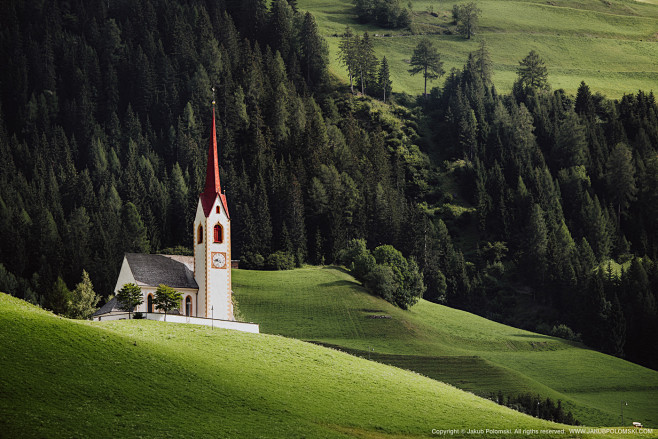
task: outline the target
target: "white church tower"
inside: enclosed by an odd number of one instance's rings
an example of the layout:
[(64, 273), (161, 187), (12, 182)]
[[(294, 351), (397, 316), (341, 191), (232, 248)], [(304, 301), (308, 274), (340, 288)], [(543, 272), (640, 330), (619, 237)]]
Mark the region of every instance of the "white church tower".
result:
[(234, 320), (232, 300), (231, 273), (231, 237), (230, 218), (227, 206), (226, 196), (221, 190), (219, 171), (215, 119), (215, 103), (213, 100), (211, 132), (209, 146), (206, 179), (204, 191), (200, 194), (194, 222), (194, 277), (198, 285), (197, 316), (202, 317), (229, 320)]

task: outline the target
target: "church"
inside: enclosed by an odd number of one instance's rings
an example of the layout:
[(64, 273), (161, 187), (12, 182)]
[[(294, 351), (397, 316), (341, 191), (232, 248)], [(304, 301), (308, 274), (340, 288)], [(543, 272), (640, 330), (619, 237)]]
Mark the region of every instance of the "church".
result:
[[(125, 254), (115, 289), (115, 295), (126, 283), (134, 283), (142, 289), (143, 303), (136, 308), (135, 312), (147, 313), (145, 318), (159, 320), (159, 310), (154, 307), (154, 296), (158, 285), (165, 284), (181, 292), (183, 297), (178, 316), (185, 317), (187, 322), (205, 324), (201, 319), (234, 321), (231, 280), (231, 223), (226, 196), (222, 191), (220, 182), (215, 119), (215, 104), (213, 100), (211, 131), (209, 144), (205, 186), (199, 197), (193, 227), (194, 251), (193, 256), (144, 254), (129, 253)], [(115, 297), (94, 314), (94, 320), (113, 320), (127, 317)], [(170, 321), (177, 316), (173, 315), (168, 316)]]

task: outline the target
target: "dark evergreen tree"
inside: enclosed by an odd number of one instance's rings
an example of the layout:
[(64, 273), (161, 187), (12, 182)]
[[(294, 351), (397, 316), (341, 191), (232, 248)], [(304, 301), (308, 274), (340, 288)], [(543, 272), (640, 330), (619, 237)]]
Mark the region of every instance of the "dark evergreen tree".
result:
[(360, 79), (361, 85), (361, 92), (364, 96), (366, 93), (366, 86), (373, 83), (373, 77), (374, 78), (377, 66), (377, 60), (374, 54), (374, 49), (372, 41), (368, 33), (366, 31), (362, 38), (355, 40), (357, 44), (356, 55), (357, 69), (356, 71)]
[(328, 62), (328, 49), (326, 43), (319, 34), (318, 28), (314, 17), (308, 12), (304, 15), (299, 35), (301, 51), (301, 67), (305, 74), (307, 83), (313, 86), (318, 86), (322, 85), (326, 78), (326, 70)]
[(147, 231), (144, 225), (135, 205), (130, 202), (126, 202), (121, 211), (122, 232), (123, 244), (123, 248), (125, 252), (136, 253), (148, 253), (150, 250), (150, 244), (147, 237)]
[(632, 164), (632, 154), (627, 145), (620, 143), (615, 146), (610, 155), (606, 164), (606, 179), (611, 199), (617, 209), (617, 224), (620, 224), (622, 210), (626, 209), (634, 198), (637, 191), (634, 168)]
[(387, 60), (385, 56), (382, 59), (378, 73), (377, 84), (378, 89), (381, 91), (382, 95), (383, 101), (386, 102), (386, 97), (391, 95), (392, 87), (392, 82), (390, 78), (390, 73)]
[(352, 32), (351, 28), (347, 26), (339, 44), (338, 60), (344, 65), (347, 70), (351, 92), (354, 93), (353, 81), (357, 74), (358, 70), (358, 57), (360, 42), (360, 38)]

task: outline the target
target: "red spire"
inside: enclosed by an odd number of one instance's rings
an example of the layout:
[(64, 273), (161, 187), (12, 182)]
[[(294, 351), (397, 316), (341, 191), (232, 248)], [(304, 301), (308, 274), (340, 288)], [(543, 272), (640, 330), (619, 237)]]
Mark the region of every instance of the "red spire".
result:
[(205, 216), (208, 217), (211, 211), (217, 196), (219, 196), (226, 212), (228, 216), (225, 194), (222, 194), (219, 174), (219, 170), (217, 146), (216, 134), (215, 113), (214, 101), (213, 100), (211, 134), (209, 146), (205, 186), (204, 190), (200, 195), (200, 197)]

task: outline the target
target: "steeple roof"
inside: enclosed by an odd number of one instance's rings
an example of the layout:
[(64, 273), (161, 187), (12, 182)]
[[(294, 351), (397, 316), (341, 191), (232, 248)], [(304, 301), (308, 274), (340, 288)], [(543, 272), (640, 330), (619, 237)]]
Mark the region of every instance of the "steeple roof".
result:
[(200, 194), (200, 198), (205, 216), (208, 217), (211, 211), (216, 198), (219, 196), (225, 211), (228, 215), (226, 196), (222, 193), (219, 174), (219, 169), (216, 134), (215, 113), (214, 100), (213, 102), (211, 132), (209, 146), (205, 186), (204, 191)]

